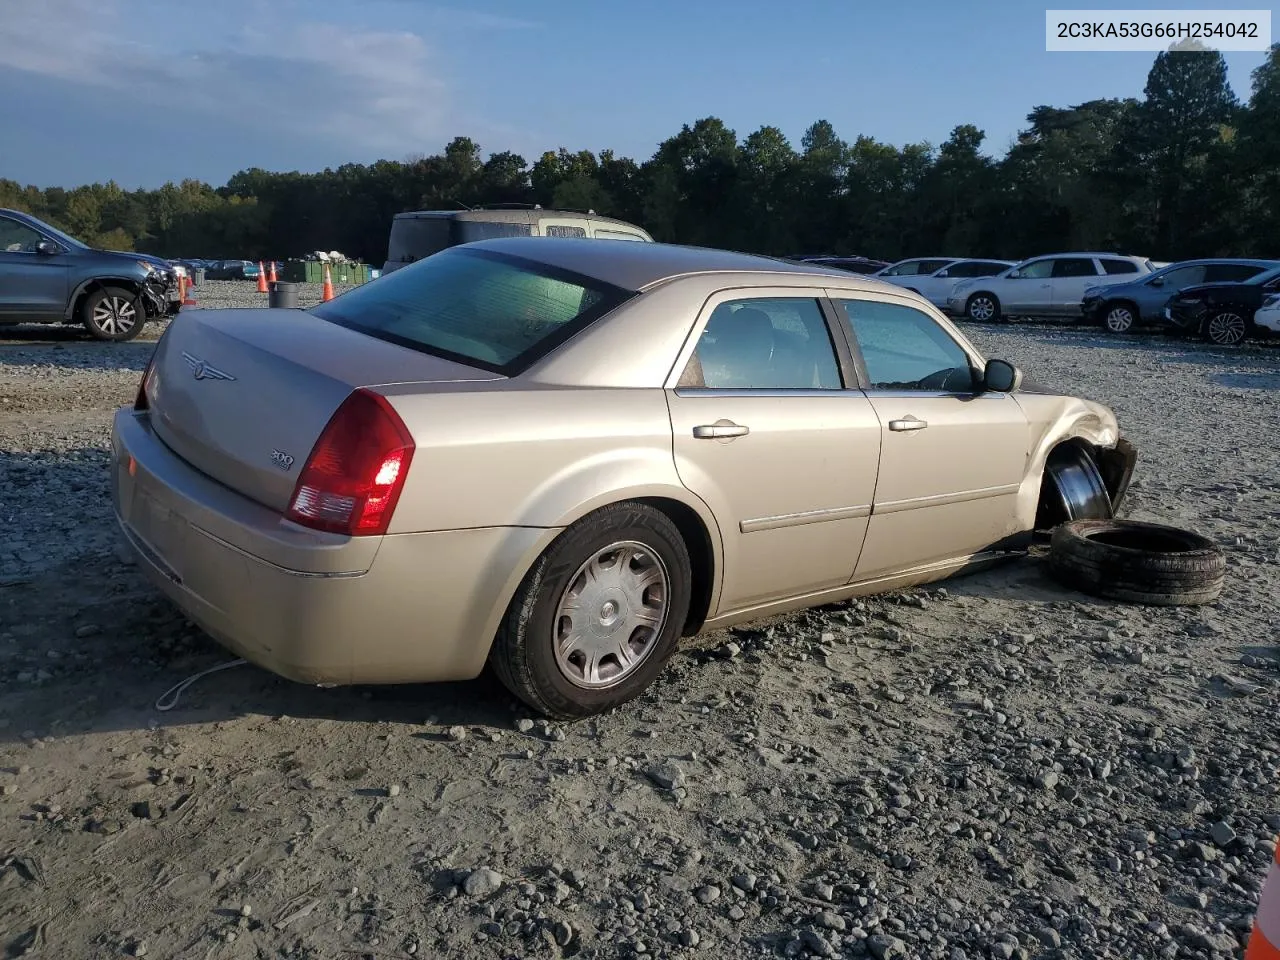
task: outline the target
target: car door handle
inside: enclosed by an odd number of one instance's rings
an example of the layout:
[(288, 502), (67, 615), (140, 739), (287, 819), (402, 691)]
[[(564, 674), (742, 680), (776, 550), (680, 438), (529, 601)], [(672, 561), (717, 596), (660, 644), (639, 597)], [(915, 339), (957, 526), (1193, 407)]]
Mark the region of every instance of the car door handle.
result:
[(921, 420), (913, 416), (909, 416), (905, 418), (889, 421), (888, 426), (891, 431), (899, 432), (916, 431), (925, 429), (928, 425), (927, 421)]
[(714, 424), (693, 426), (693, 437), (699, 439), (714, 439), (729, 438), (747, 435), (750, 427), (723, 420)]

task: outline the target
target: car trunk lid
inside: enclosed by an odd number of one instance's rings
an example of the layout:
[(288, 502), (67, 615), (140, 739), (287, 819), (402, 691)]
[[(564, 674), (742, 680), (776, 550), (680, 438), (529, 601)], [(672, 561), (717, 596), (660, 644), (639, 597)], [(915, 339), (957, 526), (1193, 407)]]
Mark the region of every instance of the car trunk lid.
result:
[(367, 336), (300, 311), (273, 309), (185, 311), (171, 326), (157, 347), (148, 394), (152, 428), (166, 445), (196, 469), (253, 500), (283, 512), (288, 507), (300, 470), (332, 414), (355, 388), (407, 383), (494, 380), (498, 375)]

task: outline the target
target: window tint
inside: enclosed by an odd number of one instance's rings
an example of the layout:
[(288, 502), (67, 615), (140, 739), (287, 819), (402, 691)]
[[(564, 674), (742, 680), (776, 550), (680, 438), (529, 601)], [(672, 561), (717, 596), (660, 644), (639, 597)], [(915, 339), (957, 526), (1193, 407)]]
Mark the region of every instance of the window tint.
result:
[(1096, 276), (1096, 270), (1093, 260), (1089, 258), (1077, 258), (1069, 257), (1057, 259), (1053, 263), (1052, 277), (1057, 278), (1068, 278), (1092, 276)]
[(1248, 279), (1262, 272), (1264, 268), (1256, 265), (1234, 264), (1212, 264), (1205, 269), (1205, 282), (1240, 282)]
[(455, 220), (455, 235), (457, 243), (465, 243), (501, 237), (520, 236), (530, 236), (534, 233), (532, 224), (522, 223)]
[(904, 305), (865, 300), (841, 300), (840, 304), (846, 312), (863, 356), (871, 389), (941, 391), (971, 393), (974, 388), (974, 378), (968, 355), (936, 321), (919, 310)]
[(918, 269), (919, 275), (931, 275), (946, 266), (952, 261), (942, 259), (937, 260), (926, 260), (921, 262)]
[(1007, 264), (980, 262), (961, 263), (955, 264), (948, 269), (944, 275), (953, 278), (980, 277), (991, 276), (1007, 269)]
[(827, 323), (817, 300), (808, 298), (754, 298), (727, 302), (714, 309), (678, 386), (718, 389), (842, 389), (842, 381)]
[(1054, 268), (1055, 261), (1050, 259), (1044, 259), (1029, 263), (1019, 271), (1019, 277), (1023, 279), (1046, 279), (1050, 277)]
[(1162, 287), (1167, 290), (1176, 290), (1203, 282), (1206, 275), (1206, 267), (1202, 265), (1192, 265), (1184, 267), (1175, 268), (1162, 275)]
[(595, 231), (595, 237), (599, 239), (608, 239), (644, 242), (644, 238), (636, 234), (629, 233), (613, 230), (597, 228)]
[(35, 253), (37, 244), (43, 239), (38, 232), (25, 225), (11, 219), (0, 217), (0, 252), (16, 252)]
[(549, 237), (587, 238), (587, 232), (585, 228), (580, 226), (553, 224), (545, 224), (543, 227), (544, 235)]
[(886, 270), (883, 275), (896, 277), (903, 276), (917, 276), (921, 271), (921, 261), (907, 261)]
[(514, 373), (630, 296), (628, 292), (570, 273), (516, 261), (496, 254), (455, 247), (381, 277), (377, 283), (366, 284), (311, 310), (318, 317), (405, 346), (455, 358), (506, 374)]
[(1130, 261), (1111, 259), (1102, 259), (1101, 262), (1106, 274), (1111, 275), (1136, 274), (1138, 271), (1138, 265)]

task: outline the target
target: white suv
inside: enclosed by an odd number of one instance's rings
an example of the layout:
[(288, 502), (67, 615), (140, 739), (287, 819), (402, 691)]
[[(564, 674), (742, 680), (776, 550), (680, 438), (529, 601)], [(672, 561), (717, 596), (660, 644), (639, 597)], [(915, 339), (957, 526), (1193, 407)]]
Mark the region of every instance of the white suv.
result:
[(977, 322), (995, 322), (1006, 316), (1067, 316), (1077, 319), (1081, 316), (1081, 305), (1086, 288), (1131, 281), (1154, 270), (1148, 258), (1107, 253), (1082, 252), (1055, 254), (1028, 259), (994, 276), (959, 281), (951, 290), (946, 307), (947, 313)]
[(1012, 261), (1003, 260), (935, 258), (902, 261), (873, 274), (873, 278), (900, 286), (919, 294), (939, 308), (945, 308), (952, 289), (961, 279), (989, 277), (1002, 272), (1015, 265)]

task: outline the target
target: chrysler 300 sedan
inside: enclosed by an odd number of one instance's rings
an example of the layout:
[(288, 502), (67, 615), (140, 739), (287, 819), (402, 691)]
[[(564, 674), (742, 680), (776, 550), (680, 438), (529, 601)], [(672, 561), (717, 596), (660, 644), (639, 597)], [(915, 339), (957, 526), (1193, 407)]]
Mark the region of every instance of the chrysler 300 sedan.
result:
[(1011, 363), (985, 359), (949, 321), (918, 295), (847, 272), (714, 250), (590, 240), (507, 238), (453, 247), (308, 311), (243, 309), (183, 312), (161, 337), (132, 407), (117, 412), (113, 430), (113, 497), (122, 529), (154, 582), (205, 630), (231, 650), (290, 679), (324, 685), (442, 681), (476, 677), (488, 663), (516, 695), (546, 715), (569, 718), (604, 711), (637, 695), (656, 679), (681, 638), (741, 621), (933, 580), (1025, 550), (1034, 532), (1080, 516), (1109, 517), (1127, 487), (1135, 456), (1107, 407), (1029, 385)]

